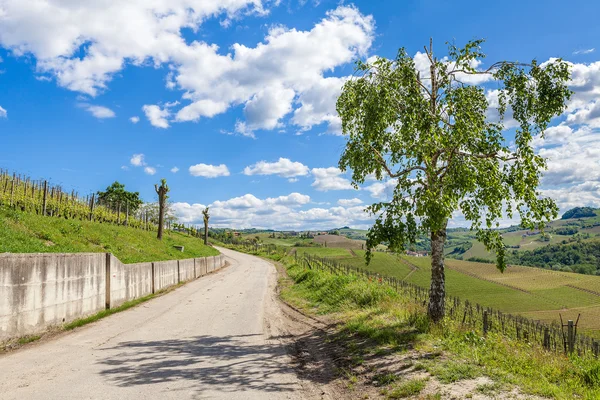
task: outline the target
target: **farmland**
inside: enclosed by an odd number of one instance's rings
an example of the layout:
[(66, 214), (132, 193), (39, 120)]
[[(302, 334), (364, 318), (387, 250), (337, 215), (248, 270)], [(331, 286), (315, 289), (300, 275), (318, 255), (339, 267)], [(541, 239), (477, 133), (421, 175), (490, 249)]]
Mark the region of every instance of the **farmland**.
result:
[[(561, 313), (564, 319), (576, 319), (581, 312), (580, 328), (594, 336), (600, 337), (600, 293), (594, 294), (594, 291), (600, 292), (600, 277), (528, 267), (511, 266), (503, 273), (499, 272), (493, 264), (447, 259), (446, 283), (448, 294), (455, 296), (509, 313), (519, 314), (546, 322), (557, 321)], [(393, 276), (426, 288), (429, 287), (431, 270), (429, 257), (417, 257), (401, 256), (380, 252), (376, 252), (370, 265), (365, 265), (363, 250), (353, 250), (356, 255), (336, 256), (340, 262), (363, 268), (379, 274)], [(328, 257), (333, 248), (312, 248), (310, 254)]]

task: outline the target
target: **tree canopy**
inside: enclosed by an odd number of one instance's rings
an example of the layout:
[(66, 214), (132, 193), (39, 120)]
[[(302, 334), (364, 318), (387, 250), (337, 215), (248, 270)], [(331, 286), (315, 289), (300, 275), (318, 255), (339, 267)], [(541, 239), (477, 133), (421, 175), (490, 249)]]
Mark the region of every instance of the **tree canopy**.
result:
[[(367, 237), (367, 260), (371, 249), (381, 242), (387, 242), (392, 250), (404, 250), (406, 245), (415, 242), (419, 234), (430, 234), (432, 243), (432, 292), (444, 295), (443, 248), (448, 222), (456, 212), (461, 212), (476, 232), (477, 238), (497, 254), (497, 265), (503, 271), (505, 267), (505, 247), (497, 228), (501, 218), (518, 213), (525, 228), (543, 227), (543, 223), (556, 217), (558, 209), (554, 201), (540, 195), (538, 188), (546, 160), (534, 152), (533, 137), (542, 137), (552, 118), (562, 113), (571, 94), (566, 85), (570, 75), (568, 64), (559, 59), (541, 65), (534, 60), (529, 63), (503, 61), (491, 64), (485, 71), (476, 69), (486, 55), (481, 50), (482, 39), (469, 42), (461, 48), (449, 43), (447, 55), (440, 59), (434, 55), (432, 43), (425, 50), (427, 64), (424, 69), (401, 47), (395, 60), (379, 58), (371, 62), (358, 62), (354, 77), (345, 83), (337, 105), (347, 143), (339, 163), (341, 170), (351, 169), (355, 187), (371, 175), (380, 180), (387, 178), (393, 186), (392, 197), (367, 207), (377, 218)], [(486, 90), (481, 82), (488, 82), (495, 88)], [(514, 139), (505, 134), (513, 126)], [(436, 298), (443, 315), (443, 302)]]
[(121, 204), (122, 205), (128, 205), (130, 212), (136, 212), (143, 203), (138, 192), (130, 192), (125, 189), (125, 185), (116, 181), (109, 186), (108, 186), (104, 192), (100, 191), (97, 192), (98, 198), (102, 202), (113, 205)]

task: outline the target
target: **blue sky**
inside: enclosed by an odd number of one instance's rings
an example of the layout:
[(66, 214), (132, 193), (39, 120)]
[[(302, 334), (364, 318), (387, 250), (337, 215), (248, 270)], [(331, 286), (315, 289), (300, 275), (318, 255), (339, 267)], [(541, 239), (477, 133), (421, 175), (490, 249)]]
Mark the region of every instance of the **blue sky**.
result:
[[(153, 184), (167, 177), (175, 208), (184, 223), (201, 222), (201, 207), (212, 205), (215, 224), (222, 226), (284, 228), (326, 228), (347, 225), (366, 228), (372, 220), (359, 210), (389, 193), (391, 183), (368, 181), (360, 191), (349, 189), (348, 176), (334, 170), (346, 139), (340, 136), (334, 102), (344, 78), (352, 73), (353, 61), (373, 56), (394, 57), (400, 45), (416, 55), (432, 36), (443, 56), (446, 40), (461, 44), (472, 38), (485, 38), (488, 60), (544, 60), (559, 56), (574, 64), (573, 90), (577, 92), (566, 113), (544, 140), (538, 140), (537, 149), (550, 160), (544, 183), (545, 194), (553, 196), (563, 210), (576, 205), (600, 206), (600, 148), (600, 101), (599, 24), (600, 4), (589, 1), (545, 1), (543, 8), (535, 1), (474, 2), (466, 1), (300, 1), (236, 0), (208, 2), (189, 0), (140, 1), (101, 0), (85, 6), (77, 2), (0, 0), (0, 166), (36, 178), (46, 178), (83, 193), (92, 193), (118, 180), (150, 201), (154, 200)], [(465, 224), (459, 216), (454, 224)]]

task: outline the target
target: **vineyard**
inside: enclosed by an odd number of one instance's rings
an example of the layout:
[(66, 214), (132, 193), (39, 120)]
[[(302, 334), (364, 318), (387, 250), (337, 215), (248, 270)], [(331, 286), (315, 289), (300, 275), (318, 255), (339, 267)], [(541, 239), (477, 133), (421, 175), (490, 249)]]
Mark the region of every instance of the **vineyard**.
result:
[(69, 192), (58, 186), (50, 186), (46, 180), (35, 180), (0, 169), (0, 205), (24, 212), (34, 213), (40, 215), (69, 219), (86, 220), (104, 223), (129, 226), (146, 230), (156, 230), (155, 216), (148, 210), (142, 207), (134, 212), (130, 210), (128, 202), (104, 202), (94, 194), (81, 197), (74, 191)]

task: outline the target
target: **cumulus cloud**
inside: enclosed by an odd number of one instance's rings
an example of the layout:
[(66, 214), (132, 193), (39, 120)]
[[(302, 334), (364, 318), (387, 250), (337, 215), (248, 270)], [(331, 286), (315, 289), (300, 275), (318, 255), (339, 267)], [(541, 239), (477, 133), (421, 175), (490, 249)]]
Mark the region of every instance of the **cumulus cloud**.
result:
[(338, 200), (338, 204), (341, 206), (354, 206), (359, 205), (363, 203), (363, 201), (357, 198), (352, 198), (354, 199), (340, 199)]
[(0, 118), (7, 118), (7, 110), (5, 109), (1, 106), (0, 107)]
[(161, 108), (157, 105), (144, 105), (142, 108), (147, 118), (152, 125), (158, 128), (162, 128), (165, 129), (170, 127), (169, 123), (167, 119), (171, 114), (168, 108)]
[[(247, 0), (209, 1), (193, 0), (165, 0), (124, 2), (117, 0), (105, 0), (100, 3), (50, 0), (27, 5), (20, 0), (4, 0), (2, 12), (7, 18), (0, 19), (0, 45), (10, 49), (17, 55), (32, 54), (36, 59), (37, 72), (53, 76), (60, 86), (94, 97), (106, 89), (113, 76), (127, 66), (167, 65), (169, 69), (166, 79), (168, 89), (181, 91), (187, 104), (173, 114), (175, 122), (193, 121), (223, 113), (232, 106), (243, 105), (245, 118), (244, 129), (235, 130), (248, 136), (257, 129), (279, 129), (284, 117), (293, 113), (291, 121), (305, 130), (321, 122), (329, 125), (328, 131), (339, 132), (339, 122), (335, 113), (335, 98), (341, 87), (339, 78), (325, 78), (325, 74), (366, 54), (373, 41), (375, 25), (373, 17), (361, 14), (357, 7), (342, 5), (330, 11), (308, 31), (277, 25), (270, 29), (263, 41), (252, 47), (236, 43), (223, 51), (213, 44), (197, 40), (187, 43), (182, 34), (183, 29), (197, 30), (206, 19), (225, 16), (227, 22), (247, 14), (264, 15), (275, 1)], [(164, 128), (169, 127), (167, 109), (148, 105), (145, 111), (153, 126)]]
[(169, 170), (173, 173), (177, 173), (179, 170), (179, 168), (175, 166), (176, 167), (174, 167)]
[[(368, 228), (373, 222), (372, 217), (363, 211), (363, 207), (345, 207), (339, 206), (327, 208), (315, 208), (303, 209), (310, 201), (310, 196), (298, 193), (292, 193), (285, 196), (261, 199), (251, 194), (247, 194), (227, 200), (216, 201), (208, 205), (211, 209), (211, 225), (218, 227), (240, 228), (255, 227), (262, 228), (303, 230), (328, 229), (345, 225), (359, 228)], [(206, 206), (203, 204), (174, 203), (173, 208), (181, 222), (191, 224), (202, 224), (202, 211)]]
[(363, 189), (367, 191), (372, 195), (370, 196), (379, 200), (385, 200), (391, 198), (393, 195), (393, 191), (397, 184), (397, 179), (390, 179), (383, 182), (379, 182), (379, 181), (365, 187)]
[(328, 168), (313, 168), (311, 172), (315, 179), (312, 185), (318, 191), (341, 190), (345, 190), (354, 189), (351, 183), (348, 179), (341, 177), (342, 173), (340, 169), (335, 167), (330, 167)]
[(199, 176), (209, 178), (214, 178), (222, 176), (229, 176), (230, 172), (225, 164), (215, 165), (210, 165), (201, 163), (189, 167), (189, 171), (192, 176)]
[(146, 166), (145, 168), (144, 166), (144, 172), (149, 175), (153, 175), (157, 172), (155, 168), (150, 166)]
[(243, 172), (246, 175), (277, 175), (286, 178), (290, 178), (298, 176), (304, 176), (309, 174), (309, 168), (300, 162), (293, 162), (289, 159), (285, 158), (279, 158), (279, 160), (275, 162), (260, 161), (253, 165), (246, 167)]
[(141, 119), (137, 116), (134, 116), (129, 119), (133, 124), (137, 124), (140, 120)]
[(99, 119), (113, 118), (116, 116), (114, 112), (110, 109), (106, 107), (102, 106), (93, 105), (84, 103), (81, 103), (79, 106), (83, 108), (87, 111), (89, 112), (95, 117)]
[(135, 166), (137, 167), (146, 165), (145, 161), (144, 160), (145, 157), (144, 154), (135, 154), (131, 157), (130, 161), (131, 165)]

